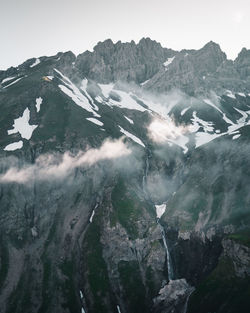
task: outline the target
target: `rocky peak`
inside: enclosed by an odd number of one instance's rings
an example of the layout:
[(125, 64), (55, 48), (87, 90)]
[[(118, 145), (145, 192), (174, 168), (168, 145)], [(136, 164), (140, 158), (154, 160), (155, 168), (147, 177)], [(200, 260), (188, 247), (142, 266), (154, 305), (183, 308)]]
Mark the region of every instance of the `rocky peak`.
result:
[(202, 72), (215, 72), (218, 67), (221, 63), (227, 59), (225, 53), (223, 52), (218, 44), (212, 41), (209, 41), (204, 47), (197, 51), (194, 55), (196, 61), (197, 67), (198, 70)]
[(250, 50), (248, 50), (245, 48), (243, 48), (238, 55), (234, 62), (237, 69), (242, 79), (247, 79), (250, 75)]
[(158, 42), (154, 40), (152, 40), (148, 37), (144, 38), (146, 37), (144, 37), (139, 41), (138, 46), (145, 47), (149, 48), (148, 47), (156, 46), (162, 48), (161, 44)]
[(101, 56), (105, 56), (108, 53), (112, 54), (114, 52), (115, 46), (112, 40), (110, 39), (108, 39), (102, 42), (98, 42), (98, 43), (94, 48), (93, 50), (98, 54), (103, 55)]
[(250, 58), (250, 50), (249, 50), (244, 47), (243, 49), (242, 47), (242, 49), (238, 55), (235, 61), (235, 62), (239, 62), (243, 60), (248, 59)]
[(170, 49), (163, 48), (161, 44), (148, 38), (142, 38), (137, 45), (134, 41), (123, 43), (119, 40), (115, 45), (111, 39), (106, 40), (97, 44), (94, 49), (94, 52), (86, 52), (78, 56), (76, 62), (76, 67), (80, 73), (99, 82), (105, 83), (114, 82), (119, 80), (126, 81), (133, 81), (140, 83), (153, 76), (161, 67), (166, 58), (173, 56), (176, 52)]
[(213, 41), (209, 41), (207, 44), (206, 43), (202, 49), (204, 49), (217, 50), (222, 52), (219, 44), (218, 44)]

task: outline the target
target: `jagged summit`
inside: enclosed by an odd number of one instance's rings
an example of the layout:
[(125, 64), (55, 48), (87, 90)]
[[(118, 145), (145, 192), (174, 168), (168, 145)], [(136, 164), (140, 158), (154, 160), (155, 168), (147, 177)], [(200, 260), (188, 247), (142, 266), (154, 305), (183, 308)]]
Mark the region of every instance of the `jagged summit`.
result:
[(168, 92), (174, 89), (179, 89), (191, 95), (198, 94), (206, 95), (213, 91), (222, 94), (228, 90), (239, 91), (239, 85), (243, 92), (250, 92), (250, 85), (247, 81), (250, 74), (250, 51), (244, 48), (233, 63), (228, 60), (225, 54), (217, 43), (211, 41), (204, 45), (201, 49), (195, 50), (187, 50), (175, 51), (171, 49), (162, 47), (160, 43), (147, 37), (143, 37), (137, 44), (133, 40), (130, 42), (123, 42), (119, 41), (115, 43), (110, 39), (105, 40), (97, 43), (92, 52), (86, 51), (76, 57), (71, 51), (63, 53), (61, 52), (54, 56), (29, 59), (16, 68), (11, 68), (6, 71), (0, 71), (0, 78), (1, 80), (14, 75), (22, 75), (26, 70), (34, 71), (32, 63), (39, 62), (38, 69), (42, 63), (51, 67), (53, 64), (59, 68), (66, 70), (69, 76), (79, 80), (87, 78), (103, 84), (115, 83), (119, 81), (126, 82), (132, 82), (138, 85), (142, 84), (144, 89), (148, 89), (152, 92)]
[(110, 39), (97, 44), (92, 52), (88, 51), (76, 56), (70, 51), (49, 57), (32, 58), (17, 67), (0, 73), (0, 313), (181, 313), (205, 313), (210, 312), (229, 313), (248, 312), (250, 305), (249, 288), (250, 270), (250, 212), (249, 182), (250, 172), (250, 130), (249, 51), (243, 49), (235, 62), (228, 60), (217, 44), (210, 42), (200, 49), (176, 51), (164, 47), (149, 38), (143, 38), (139, 42), (113, 43)]

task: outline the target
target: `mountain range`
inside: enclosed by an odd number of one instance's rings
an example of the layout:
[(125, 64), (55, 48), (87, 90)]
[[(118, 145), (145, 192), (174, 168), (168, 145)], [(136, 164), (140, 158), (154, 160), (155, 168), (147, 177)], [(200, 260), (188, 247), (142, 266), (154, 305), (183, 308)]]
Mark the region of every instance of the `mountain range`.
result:
[(92, 313), (112, 312), (125, 313), (143, 312), (224, 313), (248, 312), (250, 305), (250, 195), (249, 191), (250, 163), (249, 157), (250, 123), (250, 50), (243, 48), (235, 60), (229, 60), (218, 44), (211, 41), (199, 50), (171, 50), (148, 38), (143, 38), (137, 43), (114, 43), (109, 39), (96, 45), (92, 52), (88, 51), (76, 56), (71, 51), (51, 56), (30, 59), (18, 66), (0, 72), (0, 312), (7, 313)]

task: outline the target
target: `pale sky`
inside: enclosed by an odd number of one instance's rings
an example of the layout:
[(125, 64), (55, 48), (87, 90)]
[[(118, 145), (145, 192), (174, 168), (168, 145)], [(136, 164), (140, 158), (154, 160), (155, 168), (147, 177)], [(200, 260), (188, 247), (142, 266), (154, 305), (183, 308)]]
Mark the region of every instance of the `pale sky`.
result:
[(143, 37), (149, 37), (159, 42), (165, 47), (177, 50), (186, 49), (198, 49), (211, 40), (217, 42), (230, 59), (234, 59), (243, 47), (250, 49), (250, 0), (7, 0), (0, 0), (0, 69), (5, 69), (11, 66), (16, 66), (29, 58), (55, 54), (60, 51), (73, 51), (76, 55), (87, 50), (92, 50), (97, 42), (110, 38), (115, 42), (119, 40), (124, 42), (133, 40), (137, 42)]

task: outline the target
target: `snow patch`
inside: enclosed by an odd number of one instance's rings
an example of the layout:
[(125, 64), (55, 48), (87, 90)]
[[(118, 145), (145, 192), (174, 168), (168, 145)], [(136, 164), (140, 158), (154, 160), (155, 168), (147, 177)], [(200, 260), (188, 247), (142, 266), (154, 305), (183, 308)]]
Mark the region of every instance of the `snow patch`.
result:
[(40, 97), (36, 99), (36, 107), (38, 113), (40, 111), (40, 107), (42, 103), (43, 99)]
[(31, 68), (34, 67), (40, 63), (40, 59), (38, 57), (32, 65), (30, 65)]
[(230, 97), (231, 98), (236, 99), (235, 95), (231, 92), (233, 91), (227, 90), (227, 92), (226, 96)]
[(2, 84), (14, 79), (16, 78), (14, 77), (9, 77), (4, 79), (3, 79), (1, 83)]
[(82, 108), (88, 111), (93, 113), (93, 110), (86, 98), (81, 94), (80, 93), (80, 92), (75, 94), (72, 90), (67, 87), (63, 85), (58, 85), (58, 86), (62, 91), (63, 92), (72, 99), (75, 103), (76, 104)]
[(15, 142), (8, 145), (3, 149), (6, 151), (13, 151), (19, 149), (21, 149), (23, 146), (23, 141), (17, 141), (19, 142)]
[(98, 106), (96, 105), (95, 104), (92, 99), (90, 95), (88, 94), (87, 89), (88, 80), (87, 79), (83, 79), (81, 83), (81, 87), (80, 87), (82, 91), (83, 91), (87, 98), (90, 102), (93, 108), (97, 111), (99, 110)]
[(100, 96), (96, 96), (98, 97), (95, 97), (95, 100), (100, 103), (104, 102), (103, 101), (103, 100)]
[(91, 216), (89, 220), (90, 223), (92, 223), (94, 215), (95, 215), (95, 210), (93, 210)]
[(126, 136), (130, 138), (135, 142), (144, 147), (145, 147), (145, 146), (141, 140), (139, 138), (125, 130), (120, 126), (118, 125), (120, 129), (120, 133), (121, 132), (126, 135)]
[(232, 140), (238, 139), (241, 135), (242, 134), (236, 134), (238, 135), (234, 135), (232, 138)]
[(241, 117), (238, 121), (237, 119), (237, 123), (245, 123), (245, 122), (248, 117), (248, 113), (242, 110), (238, 109), (234, 107), (235, 110), (242, 115), (242, 119)]
[[(63, 78), (61, 79), (65, 85), (58, 85), (59, 88), (76, 103), (76, 104), (89, 112), (91, 112), (94, 116), (99, 117), (100, 117), (93, 109), (89, 102), (87, 97), (85, 97), (77, 87), (71, 82), (69, 78), (62, 74), (59, 70), (55, 69), (54, 70)], [(67, 86), (67, 87), (65, 86), (66, 84)]]
[(159, 220), (164, 213), (165, 213), (166, 209), (166, 204), (164, 203), (160, 205), (155, 205), (157, 218), (159, 218)]
[(210, 101), (212, 100), (207, 99), (203, 99), (203, 101), (217, 110), (221, 113), (223, 114), (223, 113), (215, 104)]
[(12, 85), (15, 84), (22, 79), (22, 77), (15, 80), (15, 81), (3, 87), (3, 88), (7, 88)]
[(37, 125), (31, 125), (29, 124), (30, 116), (30, 112), (29, 108), (26, 108), (22, 116), (14, 120), (13, 129), (9, 130), (8, 131), (8, 135), (17, 133), (18, 132), (19, 132), (22, 138), (29, 140), (31, 138), (33, 131), (39, 126)]
[(175, 58), (175, 56), (171, 58), (169, 58), (165, 61), (163, 65), (164, 65), (166, 71), (167, 71), (167, 67), (172, 63)]
[(201, 119), (197, 117), (197, 113), (195, 110), (193, 113), (193, 118), (190, 120), (194, 123), (193, 124), (191, 127), (191, 132), (196, 132), (201, 127), (203, 128), (204, 132), (213, 132), (214, 129), (213, 124), (212, 122), (208, 122)]
[(134, 124), (133, 120), (124, 115), (124, 117), (128, 120), (130, 124)]
[(247, 96), (243, 93), (239, 92), (238, 95), (242, 97), (246, 97)]
[(223, 115), (223, 119), (227, 124), (234, 125), (234, 123), (228, 118), (227, 117), (224, 112)]
[(108, 101), (107, 104), (111, 106), (117, 106), (117, 107), (129, 109), (141, 111), (143, 112), (146, 111), (146, 108), (145, 108), (139, 104), (130, 96), (134, 95), (130, 92), (129, 93), (119, 90), (115, 89), (114, 92), (118, 94), (121, 100), (122, 101), (116, 101), (112, 99), (110, 99), (109, 95), (110, 93), (113, 89), (114, 85), (112, 84), (105, 85), (103, 84), (99, 84), (102, 90), (102, 92), (105, 98), (109, 100)]
[(140, 84), (141, 86), (145, 86), (143, 85), (147, 84), (147, 82), (151, 79), (149, 79), (145, 81)]
[(114, 84), (99, 84), (100, 87), (102, 91), (102, 93), (104, 96), (104, 97), (108, 99), (109, 97), (110, 92), (113, 90)]
[(191, 108), (189, 107), (184, 109), (181, 111), (181, 116), (182, 116)]
[(196, 135), (196, 146), (195, 146), (196, 148), (201, 146), (223, 135), (224, 135), (224, 133), (222, 134), (211, 134), (203, 132), (197, 132)]
[(103, 126), (104, 124), (100, 121), (94, 118), (86, 118), (86, 119), (95, 124), (99, 126)]

